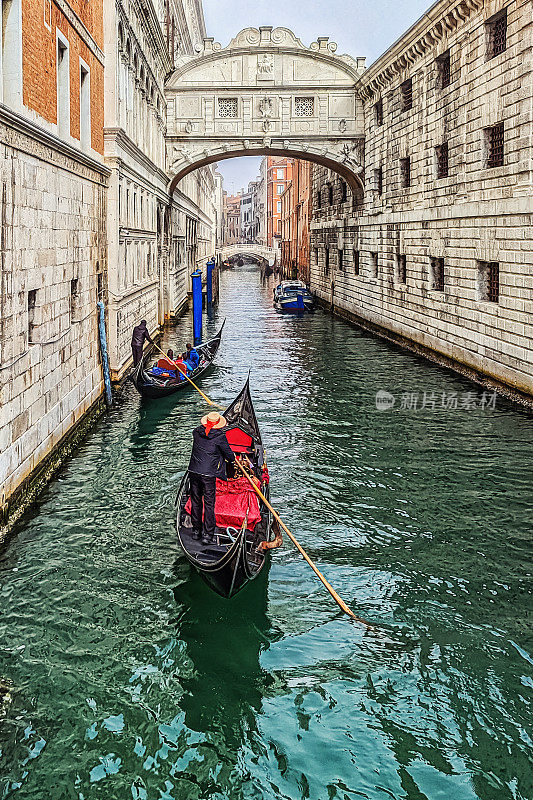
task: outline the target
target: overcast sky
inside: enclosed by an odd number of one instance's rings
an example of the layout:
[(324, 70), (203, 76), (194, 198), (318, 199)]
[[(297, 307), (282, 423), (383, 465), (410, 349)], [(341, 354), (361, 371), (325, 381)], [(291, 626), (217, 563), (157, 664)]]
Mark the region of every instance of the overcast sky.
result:
[[(338, 44), (338, 53), (348, 53), (355, 57), (367, 57), (367, 67), (430, 7), (432, 0), (344, 0), (249, 0), (203, 0), (207, 33), (224, 46), (243, 28), (264, 25), (289, 27), (307, 46), (319, 36), (327, 36)], [(250, 157), (242, 159), (231, 159), (221, 162), (219, 168), (225, 179), (225, 188), (230, 192), (240, 189), (257, 174), (259, 159)]]

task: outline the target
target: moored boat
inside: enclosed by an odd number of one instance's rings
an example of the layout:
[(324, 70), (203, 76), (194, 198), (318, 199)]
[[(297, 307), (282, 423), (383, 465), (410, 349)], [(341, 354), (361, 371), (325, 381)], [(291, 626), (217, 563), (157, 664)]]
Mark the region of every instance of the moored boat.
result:
[[(269, 556), (269, 545), (278, 529), (273, 524), (272, 515), (266, 506), (257, 496), (245, 477), (237, 470), (227, 481), (217, 480), (217, 493), (215, 506), (216, 526), (215, 541), (206, 545), (192, 537), (189, 472), (183, 477), (176, 500), (176, 526), (179, 543), (187, 559), (211, 588), (226, 599), (232, 597), (259, 574)], [(243, 389), (223, 414), (227, 422), (225, 432), (230, 446), (238, 458), (245, 457), (251, 466), (250, 473), (265, 496), (269, 494), (269, 477), (260, 433), (247, 381)]]
[(274, 290), (274, 304), (275, 308), (281, 311), (291, 313), (299, 313), (310, 312), (314, 310), (314, 298), (303, 281), (293, 280), (295, 281), (282, 281)]
[[(181, 391), (186, 388), (191, 388), (191, 384), (182, 375), (172, 378), (153, 374), (147, 364), (154, 355), (151, 349), (136, 367), (131, 375), (131, 379), (140, 394), (144, 397), (154, 399), (166, 397)], [(199, 357), (198, 367), (189, 374), (190, 379), (195, 382), (209, 370), (219, 349), (224, 323), (217, 334), (211, 339), (195, 347)]]

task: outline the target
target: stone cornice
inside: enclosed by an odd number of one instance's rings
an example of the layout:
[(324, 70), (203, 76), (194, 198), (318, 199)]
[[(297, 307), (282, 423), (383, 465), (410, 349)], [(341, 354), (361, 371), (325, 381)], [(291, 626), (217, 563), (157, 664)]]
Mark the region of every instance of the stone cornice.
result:
[(54, 0), (55, 4), (68, 21), (69, 23), (89, 49), (101, 64), (104, 65), (104, 54), (103, 52), (83, 22), (73, 10), (66, 0)]
[[(168, 177), (164, 170), (159, 167), (132, 141), (123, 128), (113, 127), (108, 127), (104, 129), (104, 143), (116, 142), (120, 147), (153, 175), (158, 177), (165, 182), (165, 186), (168, 182)], [(117, 154), (110, 154), (106, 156), (106, 161), (110, 161), (116, 160), (123, 161)]]
[(439, 0), (425, 14), (382, 55), (371, 65), (361, 78), (356, 88), (363, 99), (367, 101), (379, 96), (388, 84), (412, 66), (450, 32), (462, 25), (472, 14), (477, 12), (484, 4), (484, 0)]
[[(0, 123), (4, 124), (8, 135), (0, 129), (0, 141), (9, 146), (29, 152), (32, 156), (74, 172), (80, 172), (80, 166), (107, 179), (111, 172), (106, 165), (68, 143), (0, 103)], [(25, 147), (23, 137), (27, 137), (42, 147), (39, 153), (35, 148)], [(54, 154), (60, 154), (66, 162), (58, 164)], [(94, 176), (86, 173), (85, 177), (94, 180)]]

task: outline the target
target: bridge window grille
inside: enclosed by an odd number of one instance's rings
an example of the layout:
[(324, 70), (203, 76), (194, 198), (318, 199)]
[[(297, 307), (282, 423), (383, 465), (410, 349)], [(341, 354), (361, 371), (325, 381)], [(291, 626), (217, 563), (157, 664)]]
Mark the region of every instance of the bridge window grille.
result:
[(487, 158), (487, 167), (489, 168), (502, 166), (504, 162), (504, 123), (500, 123), (489, 128), (485, 129)]
[(487, 21), (486, 25), (487, 37), (487, 60), (494, 58), (506, 50), (507, 28), (507, 9), (505, 9)]
[(353, 254), (354, 274), (359, 276), (360, 272), (360, 254), (359, 250), (355, 249), (354, 249)]
[(238, 115), (238, 98), (218, 98), (218, 107), (219, 117), (228, 118), (236, 118)]
[(448, 177), (448, 144), (449, 143), (445, 142), (441, 145), (436, 147), (437, 178), (440, 179)]
[(440, 89), (443, 89), (450, 85), (451, 80), (450, 59), (450, 52), (449, 50), (436, 59), (438, 78), (438, 85)]
[(295, 116), (300, 117), (310, 117), (314, 116), (314, 97), (295, 97)]
[(430, 289), (435, 291), (444, 292), (444, 258), (438, 257), (430, 257)]
[(401, 100), (401, 110), (406, 111), (412, 108), (413, 104), (413, 94), (412, 79), (410, 78), (403, 82), (400, 86)]
[(499, 262), (494, 262), (478, 261), (479, 277), (480, 300), (487, 302), (499, 303)]
[(411, 172), (410, 157), (400, 159), (400, 166), (401, 185), (404, 189), (411, 185)]
[(375, 122), (377, 126), (383, 126), (383, 100), (381, 99), (375, 103), (374, 108), (375, 118)]
[(397, 254), (396, 273), (396, 282), (399, 284), (406, 284), (407, 280), (406, 261), (406, 256), (402, 254)]

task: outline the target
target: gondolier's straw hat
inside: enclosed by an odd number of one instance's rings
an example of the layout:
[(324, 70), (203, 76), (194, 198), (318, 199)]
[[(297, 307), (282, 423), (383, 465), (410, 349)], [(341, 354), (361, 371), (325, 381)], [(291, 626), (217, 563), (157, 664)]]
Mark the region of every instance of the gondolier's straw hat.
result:
[(227, 423), (226, 419), (221, 415), (217, 412), (211, 412), (201, 418), (201, 423), (206, 429), (206, 434), (208, 435), (211, 429), (219, 429), (225, 427)]

